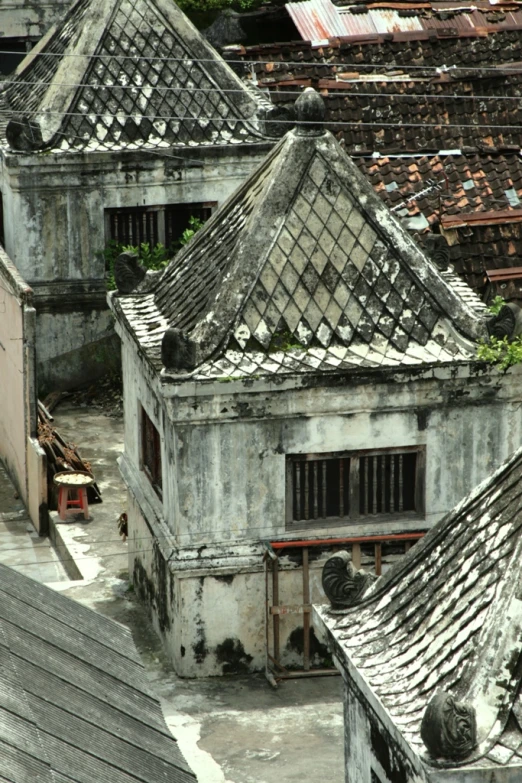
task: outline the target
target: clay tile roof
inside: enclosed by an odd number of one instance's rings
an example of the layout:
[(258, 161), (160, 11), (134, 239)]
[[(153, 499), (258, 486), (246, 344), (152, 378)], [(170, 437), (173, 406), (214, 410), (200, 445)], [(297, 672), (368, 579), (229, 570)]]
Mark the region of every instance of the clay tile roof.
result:
[(357, 165), (365, 174), (380, 197), (408, 228), (418, 230), (419, 218), (425, 218), (424, 230), (440, 222), (443, 228), (459, 241), (451, 241), (450, 256), (456, 272), (475, 290), (482, 294), (486, 284), (486, 270), (519, 265), (522, 254), (522, 160), (518, 153), (492, 154), (485, 152), (471, 152), (466, 154), (405, 157), (356, 158)]
[[(280, 104), (292, 103), (299, 89), (310, 85), (320, 90), (326, 104), (327, 128), (344, 141), (349, 154), (378, 151), (382, 154), (413, 152), (434, 152), (444, 148), (483, 147), (505, 148), (509, 145), (520, 147), (522, 79), (519, 66), (511, 71), (499, 68), (500, 58), (520, 60), (522, 53), (522, 36), (517, 32), (506, 31), (479, 38), (465, 38), (452, 41), (402, 41), (399, 47), (388, 41), (373, 44), (329, 45), (314, 49), (308, 42), (296, 43), (290, 51), (274, 45), (227, 51), (226, 57), (245, 62), (244, 78), (249, 81), (253, 69), (258, 84), (270, 90), (273, 102)], [(475, 70), (480, 62), (487, 67), (482, 71)], [(309, 51), (311, 59), (303, 57)]]
[[(197, 344), (199, 375), (219, 373), (229, 376), (267, 372), (283, 373), (387, 364), (464, 360), (474, 353), (471, 340), (476, 339), (483, 327), (475, 310), (430, 263), (373, 192), (367, 181), (329, 133), (309, 137), (292, 130), (273, 150), (262, 165), (220, 209), (171, 263), (154, 287), (154, 293), (118, 298), (117, 307), (154, 363), (158, 363), (161, 339), (168, 324), (181, 330)], [(217, 370), (210, 365), (221, 357), (225, 363)], [(144, 312), (154, 328), (149, 329), (144, 320)]]
[(84, 783), (88, 781), (112, 781), (120, 783), (195, 783), (196, 778), (187, 765), (174, 739), (167, 729), (158, 700), (153, 696), (130, 632), (121, 625), (5, 566), (0, 564), (0, 779), (14, 783)]
[(336, 647), (335, 652), (357, 680), (375, 696), (409, 745), (419, 754), (426, 753), (420, 735), (420, 724), (427, 704), (436, 691), (443, 690), (460, 701), (469, 702), (476, 708), (479, 746), (465, 762), (464, 766), (522, 765), (522, 698), (519, 663), (522, 652), (521, 567), (522, 532), (522, 449), (506, 462), (442, 520), (399, 562), (390, 568), (358, 605), (341, 616), (333, 616), (325, 606), (319, 612)]
[(135, 148), (253, 143), (263, 139), (256, 113), (261, 105), (261, 98), (243, 84), (193, 26), (172, 0), (76, 0), (59, 25), (51, 30), (23, 61), (2, 92), (2, 114), (18, 119), (26, 115), (39, 124), (44, 138), (38, 149), (71, 150), (111, 150)]

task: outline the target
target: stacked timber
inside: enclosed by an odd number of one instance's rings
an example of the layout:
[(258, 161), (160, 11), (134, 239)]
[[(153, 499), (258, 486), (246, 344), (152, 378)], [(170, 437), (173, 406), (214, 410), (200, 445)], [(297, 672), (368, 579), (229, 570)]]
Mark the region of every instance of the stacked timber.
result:
[[(52, 423), (54, 419), (45, 406), (39, 400), (38, 405), (38, 440), (47, 457), (47, 472), (48, 502), (50, 510), (57, 510), (57, 488), (53, 480), (55, 474), (64, 471), (85, 471), (94, 478), (90, 463), (82, 458), (75, 444), (66, 442)], [(88, 503), (102, 502), (101, 493), (95, 481), (87, 490)]]

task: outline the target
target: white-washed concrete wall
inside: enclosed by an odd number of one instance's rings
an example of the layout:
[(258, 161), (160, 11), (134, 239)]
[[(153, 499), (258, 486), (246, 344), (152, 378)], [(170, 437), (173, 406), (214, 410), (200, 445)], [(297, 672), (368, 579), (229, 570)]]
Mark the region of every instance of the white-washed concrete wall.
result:
[(35, 346), (35, 311), (32, 305), (32, 291), (19, 274), (4, 251), (0, 247), (0, 377), (2, 381), (2, 403), (0, 407), (0, 456), (26, 505), (32, 510), (31, 517), (38, 530), (46, 501), (46, 492), (41, 483), (33, 484), (32, 477), (41, 475), (41, 455), (31, 453), (31, 464), (29, 465), (28, 449), (32, 435), (36, 435)]
[(6, 250), (16, 267), (33, 288), (39, 320), (37, 350), (39, 358), (38, 372), (40, 381), (47, 386), (61, 387), (90, 380), (103, 372), (114, 348), (109, 337), (115, 333), (106, 308), (106, 287), (104, 261), (100, 254), (106, 244), (104, 209), (206, 202), (222, 203), (246, 178), (265, 156), (270, 146), (260, 145), (230, 152), (215, 150), (189, 150), (186, 155), (138, 153), (67, 155), (28, 155), (3, 152), (0, 159), (0, 186), (3, 204)]
[[(263, 568), (263, 541), (386, 534), (429, 528), (521, 444), (522, 371), (517, 367), (504, 376), (472, 366), (378, 377), (358, 375), (334, 381), (336, 385), (291, 389), (282, 384), (256, 388), (233, 383), (217, 383), (210, 388), (163, 386), (127, 334), (122, 334), (125, 401), (125, 451), (121, 468), (135, 501), (130, 507), (130, 566), (142, 595), (148, 600), (176, 668), (183, 676), (209, 675), (263, 668), (265, 661), (265, 578)], [(426, 519), (358, 524), (290, 530), (285, 529), (285, 454), (310, 453), (404, 446), (421, 445), (426, 447)], [(140, 404), (157, 427), (162, 439), (163, 497), (160, 501), (140, 467)], [(286, 604), (302, 603), (302, 573), (288, 555), (281, 557), (280, 600)], [(294, 633), (303, 621), (294, 614), (281, 621), (281, 662), (294, 665), (299, 662)], [(319, 580), (325, 553), (311, 562), (312, 602), (324, 602)]]
[(36, 437), (28, 437), (27, 442), (27, 480), (28, 488), (27, 509), (32, 522), (39, 535), (48, 535), (49, 530), (48, 513), (47, 470), (47, 458)]
[(2, 0), (0, 7), (0, 29), (4, 38), (26, 38), (30, 40), (38, 40), (47, 30), (72, 5), (72, 0), (24, 0)]
[[(167, 399), (170, 424), (164, 435), (169, 455), (170, 482), (176, 485), (177, 503), (165, 507), (169, 528), (183, 540), (190, 537), (192, 545), (227, 540), (257, 540), (267, 537), (282, 537), (285, 533), (285, 455), (410, 446), (426, 446), (426, 526), (431, 526), (522, 443), (522, 417), (518, 414), (522, 395), (522, 373), (519, 368), (504, 377), (466, 368), (454, 373), (446, 368), (425, 377), (414, 374), (379, 379), (348, 377), (334, 386), (287, 390), (275, 386), (259, 393), (227, 390), (227, 382), (212, 386), (213, 395)], [(375, 533), (419, 528), (418, 521), (370, 524)], [(348, 526), (353, 535), (370, 532), (368, 524)], [(324, 534), (336, 534), (340, 527), (324, 528)]]

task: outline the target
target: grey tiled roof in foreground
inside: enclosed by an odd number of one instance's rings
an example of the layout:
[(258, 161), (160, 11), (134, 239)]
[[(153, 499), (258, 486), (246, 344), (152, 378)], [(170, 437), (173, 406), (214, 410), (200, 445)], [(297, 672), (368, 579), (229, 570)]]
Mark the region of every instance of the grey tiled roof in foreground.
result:
[(17, 783), (156, 783), (195, 783), (196, 779), (183, 758), (174, 739), (166, 728), (159, 703), (151, 692), (130, 633), (127, 629), (62, 595), (0, 564), (0, 779)]
[[(336, 654), (349, 668), (358, 683), (371, 690), (410, 746), (427, 761), (426, 752), (420, 736), (421, 720), (428, 702), (437, 691), (444, 690), (457, 700), (473, 704), (477, 712), (478, 747), (460, 766), (471, 767), (522, 765), (522, 697), (520, 663), (522, 651), (522, 559), (522, 450), (518, 450), (493, 476), (484, 482), (431, 530), (406, 556), (379, 579), (360, 603), (340, 616), (332, 614), (326, 607), (317, 608), (336, 646)], [(479, 780), (498, 780), (492, 775)]]
[(465, 286), (454, 286), (455, 276), (440, 273), (397, 222), (329, 132), (311, 132), (305, 123), (285, 136), (246, 183), (215, 214), (145, 293), (119, 297), (113, 306), (123, 314), (148, 358), (160, 370), (160, 343), (167, 327), (174, 326), (196, 343), (197, 368), (191, 377), (199, 379), (346, 370), (355, 367), (393, 367), (469, 360), (476, 350), (473, 344), (483, 329), (478, 298)]
[(232, 70), (206, 41), (172, 0), (76, 0), (60, 24), (51, 29), (24, 60), (2, 92), (2, 113), (9, 119), (27, 118), (39, 125), (43, 141), (34, 148), (59, 151), (136, 149), (193, 146), (250, 144), (264, 140), (256, 114), (260, 108), (260, 100), (255, 91), (246, 88)]

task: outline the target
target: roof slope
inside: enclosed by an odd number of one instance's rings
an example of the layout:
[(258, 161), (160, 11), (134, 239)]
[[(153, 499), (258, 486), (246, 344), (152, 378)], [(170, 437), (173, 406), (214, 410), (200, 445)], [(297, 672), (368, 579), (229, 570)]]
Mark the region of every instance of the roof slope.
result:
[(255, 117), (260, 104), (254, 92), (244, 86), (229, 67), (204, 39), (172, 0), (76, 0), (60, 24), (53, 28), (22, 62), (2, 93), (2, 114), (16, 118), (26, 116), (39, 123), (44, 141), (37, 148), (58, 150), (97, 149), (105, 150), (135, 148), (250, 143), (263, 140)]
[(179, 328), (195, 342), (200, 375), (239, 376), (256, 372), (299, 372), (317, 369), (333, 370), (362, 365), (366, 367), (469, 359), (474, 350), (470, 341), (477, 338), (483, 328), (479, 317), (430, 263), (373, 192), (371, 186), (329, 133), (306, 135), (298, 130), (289, 132), (260, 167), (177, 256), (157, 282), (151, 294), (120, 297), (116, 306), (124, 314), (152, 362), (158, 364), (162, 337), (168, 325)]
[(0, 566), (0, 779), (20, 783), (30, 780), (42, 783), (91, 783), (95, 781), (117, 783), (187, 783), (195, 780), (165, 724), (159, 704), (151, 692), (130, 633), (127, 629), (5, 566)]
[(420, 724), (427, 703), (440, 688), (460, 701), (471, 702), (477, 711), (478, 749), (465, 763), (470, 764), (487, 754), (492, 763), (522, 763), (522, 716), (519, 693), (522, 655), (522, 608), (518, 598), (522, 583), (522, 449), (435, 526), (419, 544), (378, 581), (364, 600), (337, 619), (323, 609), (323, 617), (342, 650), (378, 698), (411, 746), (418, 752), (424, 751), (420, 735)]
[(358, 158), (357, 165), (368, 177), (376, 192), (409, 229), (421, 232), (429, 226), (440, 222), (444, 229), (455, 234), (457, 238), (450, 247), (451, 260), (456, 272), (474, 289), (482, 293), (486, 284), (486, 270), (519, 267), (522, 254), (522, 162), (519, 154), (481, 153), (407, 157)]

